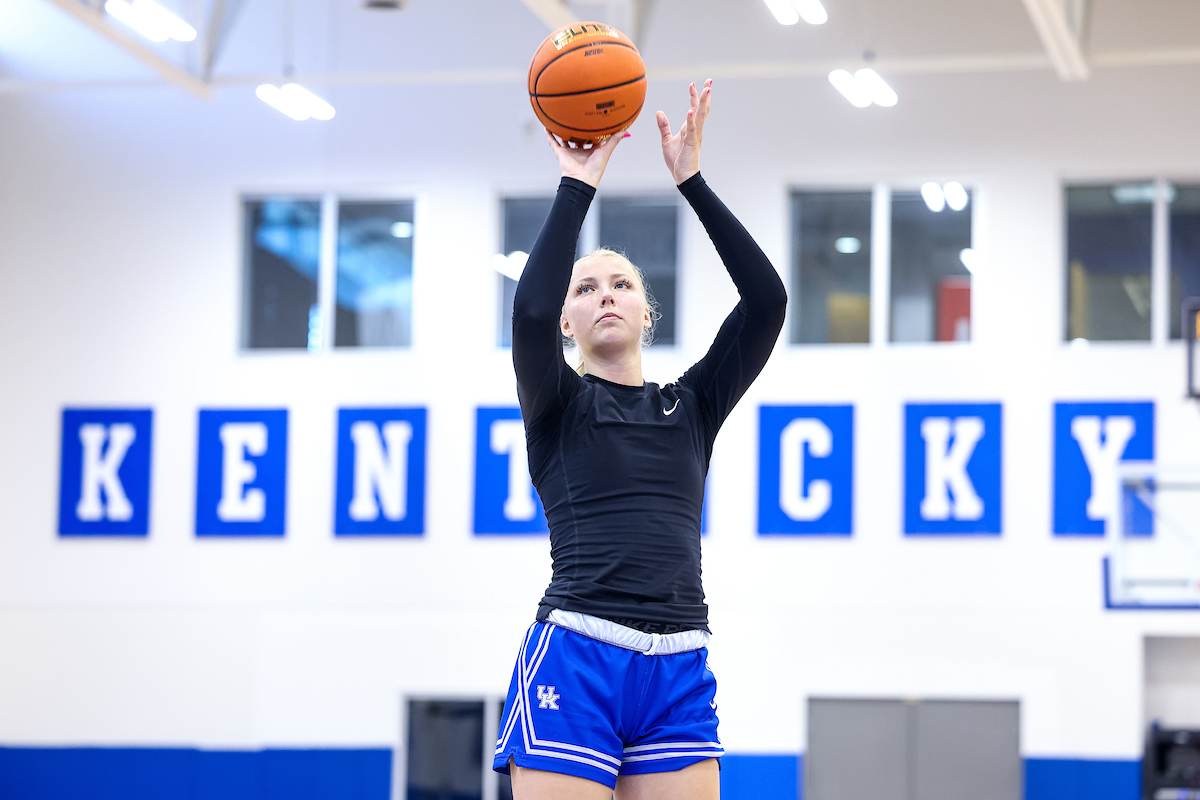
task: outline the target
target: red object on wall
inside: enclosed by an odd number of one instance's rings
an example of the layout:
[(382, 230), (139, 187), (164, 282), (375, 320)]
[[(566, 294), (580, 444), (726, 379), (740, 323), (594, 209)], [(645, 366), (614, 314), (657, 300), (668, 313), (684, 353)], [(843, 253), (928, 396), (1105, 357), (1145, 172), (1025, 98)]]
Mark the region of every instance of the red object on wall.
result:
[(936, 322), (936, 341), (970, 341), (971, 281), (969, 277), (954, 276), (942, 279), (938, 284)]

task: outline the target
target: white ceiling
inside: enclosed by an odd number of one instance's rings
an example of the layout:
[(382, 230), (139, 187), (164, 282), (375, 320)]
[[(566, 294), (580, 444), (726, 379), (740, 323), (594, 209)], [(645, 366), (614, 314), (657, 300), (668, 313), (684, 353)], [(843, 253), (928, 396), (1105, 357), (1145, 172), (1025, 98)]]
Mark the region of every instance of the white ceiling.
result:
[[(831, 19), (824, 26), (779, 26), (761, 0), (640, 0), (649, 4), (637, 39), (652, 75), (703, 72), (717, 76), (822, 76), (833, 66), (857, 66), (872, 51), (880, 71), (939, 73), (997, 72), (1053, 68), (1025, 5), (1060, 0), (825, 0)], [(289, 62), (297, 76), (314, 85), (363, 84), (520, 82), (531, 53), (549, 28), (531, 9), (536, 0), (411, 0), (405, 10), (394, 12), (367, 11), (349, 0), (224, 0), (235, 11), (214, 63), (211, 81), (217, 86), (250, 85), (281, 75)], [(124, 30), (113, 20), (106, 21), (77, 0), (0, 0), (0, 91), (46, 91), (96, 82), (162, 82), (162, 75), (137, 57), (139, 50), (112, 43), (96, 25)], [(1093, 68), (1118, 69), (1133, 64), (1200, 64), (1200, 3), (1195, 0), (1091, 0), (1082, 42), (1083, 55)], [(201, 79), (206, 25), (216, 0), (162, 0), (202, 31), (195, 43), (139, 47)], [(630, 19), (629, 0), (572, 3), (569, 10), (581, 18)], [(286, 48), (286, 8), (293, 14), (291, 46)], [(90, 13), (100, 21), (89, 28), (78, 18)]]

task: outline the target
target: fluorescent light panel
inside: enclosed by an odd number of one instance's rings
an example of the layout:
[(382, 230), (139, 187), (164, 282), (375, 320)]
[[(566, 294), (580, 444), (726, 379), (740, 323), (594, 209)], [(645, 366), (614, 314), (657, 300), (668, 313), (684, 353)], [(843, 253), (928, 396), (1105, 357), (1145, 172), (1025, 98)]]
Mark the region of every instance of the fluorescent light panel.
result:
[(869, 107), (872, 103), (886, 107), (894, 106), (899, 101), (896, 92), (872, 68), (858, 69), (854, 74), (844, 69), (834, 70), (829, 75), (830, 83), (856, 107), (862, 108)]
[(825, 23), (828, 19), (828, 14), (820, 0), (791, 0), (795, 9), (806, 23), (813, 25), (820, 25)]
[(969, 201), (969, 195), (960, 182), (953, 181), (947, 183), (942, 187), (947, 205), (954, 211), (961, 211), (966, 207)]
[(780, 24), (785, 25), (794, 25), (800, 20), (800, 16), (795, 7), (790, 0), (764, 0), (767, 6)]
[(513, 251), (506, 256), (498, 253), (492, 257), (492, 268), (501, 274), (515, 281), (519, 281), (529, 256), (524, 251)]
[(942, 211), (946, 205), (946, 200), (944, 192), (941, 186), (934, 182), (927, 182), (921, 186), (920, 192), (923, 199), (930, 211), (937, 213)]
[(861, 108), (869, 107), (872, 102), (870, 95), (849, 71), (842, 69), (832, 71), (829, 75), (829, 82), (855, 106)]
[(107, 0), (104, 7), (107, 13), (152, 41), (161, 42), (171, 39), (183, 42), (189, 42), (195, 40), (197, 33), (195, 29), (176, 15), (151, 0), (135, 0), (131, 3), (124, 0)]
[(763, 0), (780, 24), (785, 25), (794, 25), (802, 18), (807, 24), (818, 25), (824, 24), (828, 19), (828, 14), (820, 0)]
[(969, 204), (969, 194), (960, 182), (952, 181), (940, 186), (935, 182), (928, 182), (922, 185), (920, 190), (922, 197), (930, 211), (937, 213), (943, 211), (947, 206), (954, 211), (961, 211)]
[(857, 70), (854, 77), (856, 81), (870, 97), (875, 104), (885, 107), (893, 107), (898, 101), (898, 96), (894, 91), (875, 70), (867, 68)]
[(263, 84), (257, 87), (255, 96), (296, 121), (303, 121), (309, 119), (328, 120), (333, 118), (335, 110), (329, 103), (307, 89), (295, 83), (289, 83), (280, 88), (270, 84)]
[(862, 241), (855, 237), (841, 237), (835, 240), (835, 250), (840, 253), (845, 254), (853, 254), (858, 253), (861, 249)]

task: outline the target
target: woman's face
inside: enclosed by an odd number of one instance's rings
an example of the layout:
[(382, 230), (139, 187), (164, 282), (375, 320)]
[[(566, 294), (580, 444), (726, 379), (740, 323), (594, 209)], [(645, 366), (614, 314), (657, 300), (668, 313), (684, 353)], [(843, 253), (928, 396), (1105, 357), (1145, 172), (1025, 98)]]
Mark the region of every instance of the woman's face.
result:
[(620, 259), (608, 255), (582, 259), (575, 265), (562, 314), (561, 325), (564, 335), (573, 338), (586, 356), (594, 354), (612, 357), (624, 350), (640, 348), (642, 331), (651, 326), (651, 313), (641, 284), (636, 274)]

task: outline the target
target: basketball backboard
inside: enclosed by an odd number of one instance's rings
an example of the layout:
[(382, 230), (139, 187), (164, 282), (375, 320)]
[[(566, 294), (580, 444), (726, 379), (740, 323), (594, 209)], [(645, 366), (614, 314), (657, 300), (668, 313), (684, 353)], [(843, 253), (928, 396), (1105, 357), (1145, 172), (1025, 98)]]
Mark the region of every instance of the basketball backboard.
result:
[(1117, 469), (1116, 501), (1108, 514), (1106, 532), (1110, 547), (1106, 567), (1106, 606), (1115, 609), (1200, 609), (1200, 469), (1174, 469), (1147, 463), (1129, 463)]

